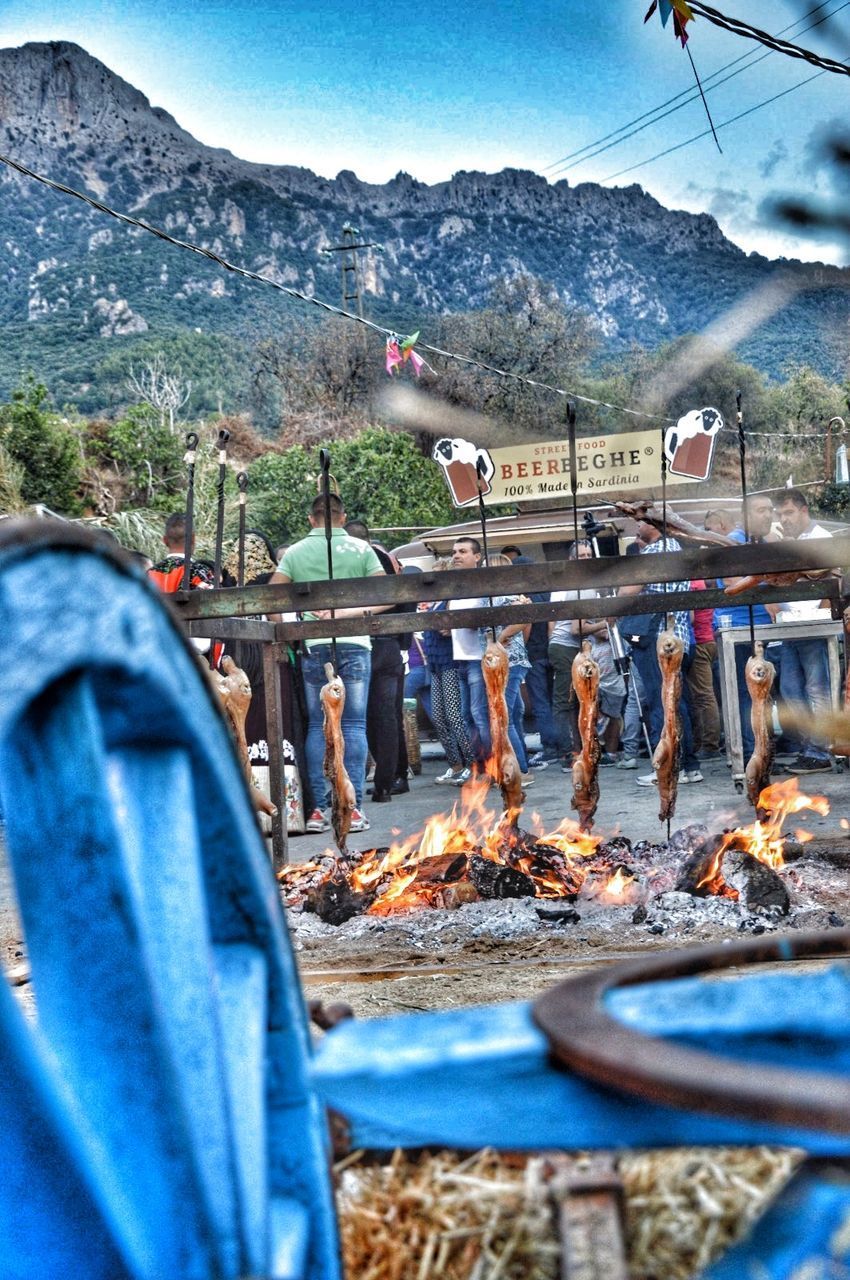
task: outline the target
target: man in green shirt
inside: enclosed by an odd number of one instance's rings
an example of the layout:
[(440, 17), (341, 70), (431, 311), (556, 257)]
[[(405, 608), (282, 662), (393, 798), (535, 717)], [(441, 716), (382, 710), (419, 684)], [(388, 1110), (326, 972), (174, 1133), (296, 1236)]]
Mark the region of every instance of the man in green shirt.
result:
[[(336, 642), (337, 671), (343, 681), (346, 693), (342, 719), (342, 730), (345, 742), (345, 766), (355, 791), (356, 807), (353, 812), (351, 830), (355, 832), (367, 830), (370, 824), (361, 811), (367, 751), (366, 714), (371, 668), (371, 641), (368, 635), (347, 637)], [(329, 787), (323, 772), (324, 750), (323, 712), (320, 700), (321, 687), (326, 683), (325, 664), (333, 659), (330, 639), (312, 639), (304, 642), (301, 666), (306, 698), (309, 725), (306, 743), (307, 769), (316, 807), (305, 825), (308, 832), (320, 832), (328, 829), (329, 824), (324, 811), (329, 803)], [(328, 580), (328, 554), (324, 523), (324, 498), (320, 495), (313, 502), (309, 516), (310, 534), (286, 550), (270, 582), (289, 583)], [(377, 555), (370, 545), (347, 534), (343, 527), (346, 518), (342, 500), (335, 494), (330, 495), (331, 518), (331, 548), (334, 580), (374, 576), (384, 572)], [(379, 607), (338, 609), (335, 617), (361, 616), (384, 610)], [(324, 616), (304, 612), (305, 619)]]

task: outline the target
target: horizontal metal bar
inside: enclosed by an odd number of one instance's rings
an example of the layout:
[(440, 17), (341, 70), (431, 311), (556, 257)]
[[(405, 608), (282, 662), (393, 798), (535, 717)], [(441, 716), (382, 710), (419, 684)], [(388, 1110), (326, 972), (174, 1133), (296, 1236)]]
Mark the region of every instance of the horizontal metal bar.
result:
[(188, 619), (187, 624), (189, 635), (194, 638), (211, 638), (224, 641), (274, 641), (277, 637), (276, 624), (265, 620), (250, 618), (223, 617), (218, 619)]
[(660, 582), (669, 582), (781, 572), (839, 568), (850, 564), (850, 540), (834, 538), (719, 547), (692, 547), (682, 551), (650, 555), (600, 557), (594, 560), (544, 562), (519, 566), (401, 575), (382, 575), (366, 578), (174, 593), (169, 598), (184, 618), (204, 618), (418, 602), (422, 600), (448, 600), (466, 596), (505, 595), (571, 589), (591, 590)]
[[(446, 631), (457, 628), (471, 628), (565, 619), (598, 619), (602, 617), (627, 617), (631, 615), (762, 603), (784, 603), (788, 597), (789, 587), (761, 587), (732, 598), (720, 590), (652, 593), (625, 596), (595, 597), (558, 602), (476, 607), (455, 610), (376, 614), (366, 617), (316, 620), (277, 624), (277, 635), (280, 640), (317, 639), (333, 636), (338, 639), (354, 635), (379, 636), (426, 630)], [(819, 600), (831, 592), (837, 596), (837, 584), (804, 582), (793, 585), (794, 599)], [(622, 630), (626, 635), (629, 629), (624, 624)]]

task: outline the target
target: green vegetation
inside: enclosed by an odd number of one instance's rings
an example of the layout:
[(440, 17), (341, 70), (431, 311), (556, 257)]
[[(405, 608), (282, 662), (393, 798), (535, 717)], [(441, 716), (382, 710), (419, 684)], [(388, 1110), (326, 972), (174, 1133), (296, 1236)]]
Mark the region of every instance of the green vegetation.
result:
[(25, 505), (44, 504), (59, 513), (74, 515), (80, 511), (80, 488), (82, 480), (82, 459), (78, 443), (70, 426), (47, 411), (47, 388), (30, 377), (7, 404), (0, 406), (0, 444), (9, 460), (4, 470), (13, 493), (17, 492)]

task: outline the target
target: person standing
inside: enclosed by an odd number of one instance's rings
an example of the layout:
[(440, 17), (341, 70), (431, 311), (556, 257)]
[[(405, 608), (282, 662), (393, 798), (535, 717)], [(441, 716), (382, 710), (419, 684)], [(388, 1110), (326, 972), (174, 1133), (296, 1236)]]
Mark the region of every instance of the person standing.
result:
[[(393, 795), (408, 792), (406, 749), (404, 753), (403, 768), (400, 756), (404, 741), (403, 718), (403, 702), (404, 666), (401, 649), (407, 645), (408, 637), (394, 634), (372, 637), (371, 666), (366, 718), (367, 742), (375, 767), (371, 797), (374, 803), (388, 803)], [(387, 575), (396, 573), (395, 564), (385, 549), (372, 541), (368, 527), (363, 520), (349, 520), (344, 529), (350, 536), (371, 546)]]
[[(714, 664), (717, 658), (717, 649), (713, 627), (713, 609), (693, 609), (693, 626), (695, 643), (692, 663), (686, 675), (686, 683), (693, 723), (695, 753), (700, 760), (721, 759), (720, 742), (720, 715), (714, 687)], [(693, 580), (690, 585), (692, 590), (704, 590), (706, 586), (705, 580)]]
[[(553, 672), (549, 659), (548, 649), (549, 639), (549, 624), (545, 621), (532, 623), (525, 646), (530, 665), (525, 679), (535, 726), (540, 738), (540, 750), (529, 758), (529, 768), (542, 769), (559, 758), (558, 738), (552, 711)], [(529, 597), (534, 603), (549, 602), (549, 592), (531, 592)], [(523, 555), (514, 555), (513, 565), (533, 564), (533, 560)]]
[[(452, 654), (458, 670), (463, 715), (476, 764), (483, 771), (491, 753), (491, 745), (488, 704), (481, 665), (484, 649), (481, 633), (477, 628), (453, 628), (452, 633)], [(455, 540), (452, 548), (451, 567), (455, 569), (474, 570), (481, 565), (481, 544), (476, 538), (463, 536)], [(486, 597), (477, 597), (450, 600), (448, 606), (449, 610), (485, 607), (489, 602)]]
[[(356, 806), (352, 813), (351, 831), (366, 831), (370, 825), (362, 811), (367, 749), (366, 714), (371, 666), (371, 643), (369, 635), (347, 637), (336, 644), (337, 672), (346, 688), (341, 727), (345, 742), (344, 764), (355, 791)], [(315, 807), (306, 824), (307, 832), (322, 832), (330, 826), (324, 811), (330, 802), (329, 785), (323, 771), (325, 745), (320, 691), (326, 682), (325, 664), (333, 660), (330, 639), (305, 640), (302, 668), (308, 715), (307, 766)], [(311, 528), (308, 535), (288, 548), (270, 582), (291, 583), (329, 580), (328, 551), (324, 526), (325, 498), (321, 494), (313, 501), (308, 518)], [(372, 546), (345, 533), (345, 509), (338, 494), (330, 494), (332, 578), (347, 579), (381, 575), (385, 572)], [(335, 617), (354, 617), (384, 611), (386, 607), (336, 609)], [(328, 611), (304, 614), (304, 618), (329, 617)]]
[[(781, 689), (783, 701), (807, 704), (814, 714), (829, 710), (831, 705), (827, 641), (821, 638), (783, 640), (781, 647)], [(831, 538), (832, 534), (822, 526), (812, 521), (805, 495), (798, 489), (784, 490), (777, 503), (777, 514), (782, 527), (783, 539), (807, 540), (813, 538)], [(831, 771), (830, 755), (822, 746), (805, 738), (801, 743), (798, 756), (788, 767), (791, 773), (804, 774)], [(799, 601), (781, 605), (776, 621), (787, 622), (811, 620), (817, 617), (821, 606), (820, 601)]]
[[(755, 744), (751, 722), (752, 703), (745, 677), (746, 664), (752, 654), (749, 644), (739, 643), (734, 646), (738, 700), (745, 763), (752, 756)], [(773, 502), (767, 494), (748, 495), (746, 509), (750, 543), (758, 543), (777, 540), (777, 536), (772, 534)], [(726, 628), (750, 627), (750, 606), (734, 604), (730, 603), (714, 611), (713, 623), (715, 633)], [(773, 619), (767, 608), (761, 604), (752, 605), (752, 621), (755, 626), (770, 625)], [(747, 538), (744, 528), (739, 525), (727, 535), (738, 544), (746, 544)], [(766, 655), (778, 667), (777, 647), (767, 644)], [(721, 589), (741, 581), (738, 576), (724, 580), (719, 578), (716, 585)]]
[[(548, 656), (554, 674), (553, 685), (553, 716), (562, 771), (570, 772), (573, 753), (581, 750), (577, 721), (577, 703), (572, 684), (572, 664), (580, 649), (579, 638), (573, 634), (571, 619), (563, 619), (548, 624), (549, 633)], [(589, 541), (579, 540), (570, 547), (569, 559), (593, 559), (593, 549)], [(577, 599), (577, 590), (561, 590), (550, 593), (550, 601), (554, 603)]]
[[(664, 624), (665, 616), (663, 611), (646, 615), (646, 625), (639, 634), (635, 631), (629, 636), (629, 619), (624, 619), (625, 636), (632, 641), (632, 659), (640, 674), (645, 694), (644, 709), (648, 723), (652, 750), (656, 749), (663, 728), (662, 679), (656, 649), (657, 638)], [(681, 724), (681, 763), (680, 782), (697, 783), (704, 780), (694, 753), (691, 720), (684, 693), (679, 702), (679, 716)], [(685, 678), (693, 656), (693, 632), (688, 612), (679, 610), (668, 614), (670, 628), (683, 644), (684, 650), (681, 670)], [(642, 556), (682, 550), (679, 542), (669, 536), (665, 539), (653, 525), (638, 521), (638, 536), (644, 544)], [(618, 595), (662, 594), (666, 591), (664, 583), (651, 583), (642, 587), (638, 585), (621, 587)], [(652, 786), (657, 782), (655, 772), (637, 777), (638, 786)], [(671, 592), (689, 590), (689, 581), (668, 583), (666, 589)], [(631, 624), (637, 626), (637, 617)]]

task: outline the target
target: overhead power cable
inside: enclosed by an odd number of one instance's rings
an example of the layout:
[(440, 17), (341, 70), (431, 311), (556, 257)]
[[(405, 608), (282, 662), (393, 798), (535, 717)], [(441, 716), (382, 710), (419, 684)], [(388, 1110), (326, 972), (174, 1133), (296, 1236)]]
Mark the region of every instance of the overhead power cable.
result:
[[(700, 133), (616, 172), (601, 179), (602, 183), (611, 181), (673, 153), (699, 140), (711, 135), (711, 130), (705, 130)], [(784, 90), (766, 99), (715, 126), (719, 130), (731, 125), (804, 86), (825, 73), (825, 71), (818, 71)]]
[[(627, 140), (697, 99), (699, 95), (690, 86), (665, 101), (593, 142), (587, 144), (545, 167), (543, 172), (564, 172)], [(715, 89), (771, 56), (776, 51), (771, 49), (759, 56), (753, 51), (746, 51), (705, 77), (702, 82), (706, 91)], [(827, 22), (850, 5), (850, 0), (846, 0), (835, 9), (801, 29), (797, 34), (801, 34)], [(833, 0), (824, 0), (799, 19), (779, 31), (776, 35), (781, 36), (825, 8)], [(716, 79), (742, 62), (747, 64), (722, 79)], [(584, 155), (585, 151), (593, 154)]]
[[(357, 323), (387, 339), (397, 336), (394, 332), (367, 319), (300, 290), (284, 285), (269, 277), (232, 263), (210, 249), (176, 238), (161, 228), (116, 210), (83, 192), (40, 174), (10, 157), (0, 154), (0, 162), (19, 173), (63, 194), (76, 198), (91, 207), (129, 226), (142, 230), (175, 247), (204, 257), (232, 274), (273, 288), (289, 297)], [(549, 384), (487, 363), (478, 359), (422, 342), (417, 342), (417, 349), (476, 368), (504, 379), (588, 404), (632, 416), (657, 421), (676, 421), (666, 416), (617, 405)]]
[[(256, 283), (268, 286), (298, 301), (315, 306), (326, 312), (357, 323), (385, 338), (396, 336), (394, 332), (356, 314), (231, 262), (211, 250), (188, 241), (182, 241), (159, 227), (114, 209), (95, 198), (37, 172), (10, 157), (0, 154), (0, 162), (11, 169), (60, 193), (74, 197), (91, 207), (127, 225), (148, 232), (171, 246), (202, 256), (231, 273)], [(678, 420), (669, 416), (618, 405), (539, 381), (498, 367), (469, 356), (425, 343), (417, 343), (418, 348), (448, 360), (452, 360), (508, 380), (597, 407), (648, 420), (673, 423)], [(798, 436), (797, 432), (751, 432), (747, 435), (781, 435)], [(825, 433), (809, 433), (808, 438)]]

